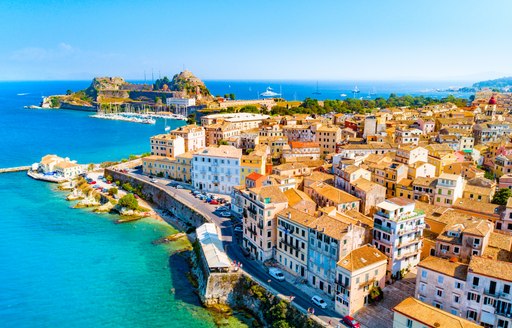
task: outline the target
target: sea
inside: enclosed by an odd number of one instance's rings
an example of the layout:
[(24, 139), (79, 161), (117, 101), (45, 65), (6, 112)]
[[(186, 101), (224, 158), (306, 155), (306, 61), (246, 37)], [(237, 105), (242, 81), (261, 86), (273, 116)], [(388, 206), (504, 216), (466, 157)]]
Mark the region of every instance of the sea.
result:
[[(227, 327), (247, 327), (243, 320), (233, 317), (221, 321), (201, 306), (187, 278), (185, 264), (175, 262), (168, 257), (174, 245), (153, 245), (152, 241), (176, 231), (171, 226), (151, 220), (144, 220), (128, 224), (114, 224), (114, 215), (93, 213), (84, 209), (72, 209), (63, 192), (55, 191), (55, 185), (33, 180), (24, 173), (0, 174), (0, 327), (216, 327), (220, 322)], [(185, 123), (181, 121), (159, 120), (153, 125), (89, 118), (90, 113), (68, 110), (24, 109), (25, 105), (38, 105), (42, 96), (65, 93), (69, 89), (76, 91), (87, 87), (91, 81), (39, 81), (35, 82), (0, 82), (0, 168), (32, 164), (47, 154), (55, 154), (85, 163), (96, 163), (109, 160), (118, 160), (149, 151), (149, 136), (164, 132), (165, 125), (175, 128)], [(312, 97), (320, 99), (342, 99), (341, 93), (349, 95), (355, 84), (351, 82), (313, 81), (205, 81), (212, 93), (222, 95), (233, 92), (238, 99), (255, 98), (269, 86), (290, 100)], [(360, 97), (387, 97), (391, 93), (442, 97), (448, 95), (433, 89), (459, 85), (454, 83), (360, 82)]]

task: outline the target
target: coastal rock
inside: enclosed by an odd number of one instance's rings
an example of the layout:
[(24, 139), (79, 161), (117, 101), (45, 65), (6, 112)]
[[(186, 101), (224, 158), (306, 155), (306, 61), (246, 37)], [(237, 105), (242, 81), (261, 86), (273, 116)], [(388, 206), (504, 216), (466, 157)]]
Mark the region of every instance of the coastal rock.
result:
[(96, 199), (92, 198), (86, 198), (82, 200), (75, 205), (74, 208), (82, 208), (99, 206), (100, 204)]
[(114, 204), (110, 203), (111, 202), (106, 202), (106, 203), (100, 206), (93, 211), (96, 212), (107, 213), (109, 212), (114, 208)]

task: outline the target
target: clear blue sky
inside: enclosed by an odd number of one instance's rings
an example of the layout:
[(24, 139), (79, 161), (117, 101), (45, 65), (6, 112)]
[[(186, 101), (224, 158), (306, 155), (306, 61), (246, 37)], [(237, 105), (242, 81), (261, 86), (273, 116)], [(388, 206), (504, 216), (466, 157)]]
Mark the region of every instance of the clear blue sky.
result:
[(87, 0), (78, 1), (2, 0), (0, 4), (0, 80), (88, 79), (100, 75), (117, 75), (132, 79), (143, 79), (144, 69), (151, 77), (151, 70), (170, 76), (185, 67), (203, 79), (259, 79), (412, 80), (474, 80), (512, 75), (512, 0), (431, 0), (427, 1), (397, 0), (268, 1), (222, 0), (147, 1)]

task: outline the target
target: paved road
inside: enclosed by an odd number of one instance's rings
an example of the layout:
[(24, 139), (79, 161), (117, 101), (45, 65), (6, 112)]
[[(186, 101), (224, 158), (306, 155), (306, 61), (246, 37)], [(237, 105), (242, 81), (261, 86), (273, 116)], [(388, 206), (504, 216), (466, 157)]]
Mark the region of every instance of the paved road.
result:
[[(240, 247), (241, 233), (235, 233), (233, 229), (233, 222), (229, 219), (218, 216), (214, 211), (217, 206), (211, 205), (196, 198), (186, 189), (178, 189), (173, 186), (175, 182), (166, 179), (156, 178), (155, 184), (167, 190), (183, 203), (187, 203), (205, 216), (208, 216), (220, 229), (225, 246), (227, 255), (232, 260), (243, 263), (243, 270), (252, 276), (264, 283), (268, 284), (279, 293), (285, 296), (294, 296), (293, 302), (304, 309), (314, 306), (316, 316), (323, 320), (328, 327), (329, 321), (334, 328), (340, 322), (341, 316), (332, 309), (322, 309), (312, 303), (311, 300), (312, 295), (307, 294), (290, 282), (286, 281), (279, 282), (274, 279), (267, 273), (265, 268), (262, 264), (243, 255)], [(128, 174), (151, 183), (149, 178), (138, 171), (133, 171)], [(345, 325), (340, 324), (342, 328)], [(360, 325), (363, 328), (367, 326)]]

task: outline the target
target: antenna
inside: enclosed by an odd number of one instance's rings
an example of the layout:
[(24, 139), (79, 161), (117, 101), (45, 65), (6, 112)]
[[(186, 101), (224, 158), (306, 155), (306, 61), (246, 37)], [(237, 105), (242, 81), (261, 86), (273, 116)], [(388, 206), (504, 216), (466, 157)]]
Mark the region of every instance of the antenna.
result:
[(154, 72), (152, 67), (152, 84), (154, 84)]

